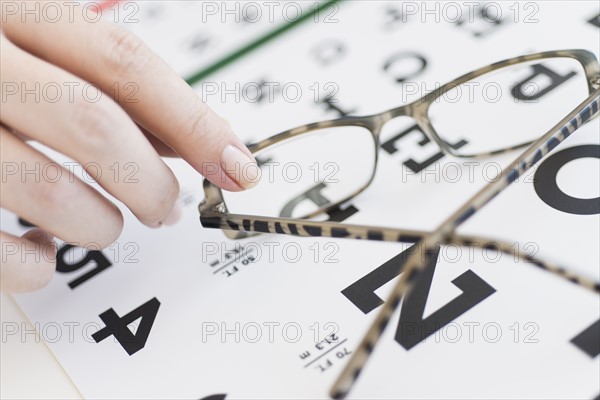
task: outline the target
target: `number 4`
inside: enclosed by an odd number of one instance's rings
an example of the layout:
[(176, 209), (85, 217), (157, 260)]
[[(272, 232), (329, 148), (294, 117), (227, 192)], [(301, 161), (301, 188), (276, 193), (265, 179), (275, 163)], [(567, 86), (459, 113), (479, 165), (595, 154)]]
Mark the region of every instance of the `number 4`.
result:
[[(107, 325), (102, 329), (92, 335), (97, 344), (110, 336), (114, 336), (124, 349), (130, 356), (140, 350), (144, 347), (157, 314), (160, 304), (157, 298), (152, 299), (120, 318), (112, 307), (98, 316)], [(128, 325), (141, 317), (138, 329), (135, 334), (129, 329)]]

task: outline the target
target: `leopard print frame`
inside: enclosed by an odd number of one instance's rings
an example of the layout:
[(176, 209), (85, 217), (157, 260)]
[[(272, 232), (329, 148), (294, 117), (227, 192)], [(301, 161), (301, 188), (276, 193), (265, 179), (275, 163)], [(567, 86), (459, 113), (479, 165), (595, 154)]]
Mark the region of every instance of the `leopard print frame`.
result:
[[(503, 190), (582, 125), (598, 113), (600, 102), (600, 89), (595, 89), (590, 96), (566, 117), (533, 144), (507, 168), (500, 174), (500, 179), (485, 186), (450, 217), (420, 242), (420, 249), (426, 254), (433, 252), (438, 245), (449, 241), (456, 236), (455, 229), (496, 196)], [(391, 294), (381, 307), (374, 321), (365, 334), (358, 347), (353, 353), (335, 382), (330, 391), (330, 397), (335, 398), (344, 398), (358, 378), (363, 368), (388, 324), (392, 315), (397, 308), (403, 296), (408, 294), (425, 269), (425, 264), (419, 254), (413, 254), (407, 260), (404, 266), (404, 272), (394, 287)], [(595, 77), (596, 83), (599, 78)]]
[[(444, 85), (415, 102), (369, 116), (344, 118), (310, 124), (289, 130), (250, 146), (250, 150), (254, 153), (287, 139), (319, 129), (340, 126), (360, 126), (369, 129), (378, 145), (381, 128), (387, 121), (399, 116), (408, 116), (414, 118), (421, 129), (444, 153), (458, 157), (489, 157), (529, 146), (494, 182), (489, 183), (432, 232), (428, 232), (311, 221), (301, 219), (267, 218), (244, 215), (229, 214), (220, 189), (208, 181), (204, 181), (205, 199), (199, 206), (201, 224), (205, 227), (223, 229), (229, 238), (240, 238), (249, 236), (248, 232), (259, 233), (273, 233), (300, 236), (315, 236), (390, 241), (417, 242), (421, 251), (414, 254), (408, 259), (401, 276), (388, 299), (382, 306), (375, 320), (330, 390), (330, 396), (334, 398), (344, 398), (356, 380), (403, 296), (407, 295), (425, 268), (419, 253), (424, 256), (441, 244), (455, 244), (495, 249), (518, 257), (536, 266), (598, 293), (600, 289), (599, 283), (569, 272), (564, 267), (539, 260), (515, 250), (513, 246), (504, 242), (483, 238), (462, 236), (455, 233), (456, 228), (472, 216), (481, 208), (535, 164), (583, 124), (598, 115), (600, 100), (600, 67), (593, 53), (583, 50), (559, 50), (526, 55), (501, 61), (466, 74)], [(538, 140), (490, 152), (467, 155), (459, 154), (440, 138), (428, 119), (428, 107), (444, 93), (458, 85), (495, 70), (520, 63), (559, 57), (575, 58), (583, 67), (586, 75), (590, 96), (568, 115)], [(360, 193), (369, 185), (370, 180), (365, 186), (341, 201), (318, 210), (311, 215), (317, 215), (334, 208)]]

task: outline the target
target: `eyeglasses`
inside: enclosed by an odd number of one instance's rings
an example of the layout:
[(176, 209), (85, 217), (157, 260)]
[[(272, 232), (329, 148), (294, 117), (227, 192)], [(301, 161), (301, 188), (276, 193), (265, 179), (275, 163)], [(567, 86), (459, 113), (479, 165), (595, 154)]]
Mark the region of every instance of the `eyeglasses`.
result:
[[(249, 146), (263, 167), (263, 175), (259, 184), (247, 192), (230, 194), (226, 200), (221, 190), (208, 180), (204, 181), (205, 200), (198, 206), (203, 227), (223, 229), (228, 238), (237, 239), (263, 233), (418, 243), (417, 249), (407, 260), (400, 278), (330, 391), (332, 398), (343, 398), (356, 380), (403, 296), (408, 294), (426, 268), (426, 259), (439, 245), (450, 244), (493, 249), (506, 253), (600, 294), (600, 283), (570, 272), (562, 266), (534, 258), (512, 244), (487, 238), (458, 235), (455, 230), (583, 124), (598, 115), (600, 99), (600, 67), (595, 56), (586, 50), (563, 50), (537, 53), (509, 59), (475, 70), (437, 88), (428, 94), (408, 104), (373, 115), (358, 117), (352, 116), (302, 126), (279, 134)], [(341, 207), (366, 189), (373, 181), (377, 166), (381, 132), (385, 124), (398, 117), (412, 117), (424, 135), (441, 149), (442, 153), (458, 157), (484, 158), (509, 152), (524, 147), (528, 148), (491, 182), (487, 184), (433, 231), (424, 231), (345, 224), (338, 222), (353, 212)], [(241, 210), (241, 214), (230, 214), (225, 201)], [(554, 115), (566, 115), (559, 123), (550, 125)], [(238, 173), (246, 173), (241, 165)]]

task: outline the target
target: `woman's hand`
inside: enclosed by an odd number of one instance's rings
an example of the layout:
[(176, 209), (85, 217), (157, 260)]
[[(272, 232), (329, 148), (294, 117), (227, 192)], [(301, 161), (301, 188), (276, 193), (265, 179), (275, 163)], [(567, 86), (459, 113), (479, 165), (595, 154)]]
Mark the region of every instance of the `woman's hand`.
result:
[[(0, 231), (2, 248), (1, 285), (2, 290), (21, 292), (40, 288), (48, 282), (55, 269), (53, 235), (71, 244), (99, 249), (108, 246), (119, 237), (123, 224), (123, 218), (118, 208), (93, 188), (75, 177), (69, 169), (55, 163), (27, 143), (29, 139), (39, 142), (77, 161), (105, 190), (125, 204), (143, 224), (154, 227), (175, 222), (179, 212), (175, 206), (179, 191), (178, 181), (158, 154), (180, 156), (214, 183), (227, 190), (237, 191), (251, 187), (258, 178), (258, 169), (252, 155), (224, 121), (202, 102), (198, 95), (136, 36), (107, 21), (88, 22), (81, 7), (53, 1), (62, 13), (61, 19), (51, 21), (40, 14), (45, 2), (1, 1), (1, 95), (0, 134), (2, 173), (0, 205), (39, 227), (19, 237)], [(128, 165), (136, 170), (133, 183), (110, 170)]]

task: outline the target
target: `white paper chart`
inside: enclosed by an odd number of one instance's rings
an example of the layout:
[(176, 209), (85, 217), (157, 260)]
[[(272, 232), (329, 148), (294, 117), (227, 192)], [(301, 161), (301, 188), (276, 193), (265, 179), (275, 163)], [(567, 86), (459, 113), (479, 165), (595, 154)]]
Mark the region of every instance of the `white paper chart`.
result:
[[(236, 241), (227, 239), (221, 231), (201, 228), (197, 207), (203, 196), (201, 176), (180, 160), (168, 160), (181, 183), (184, 214), (179, 224), (155, 230), (144, 227), (122, 206), (127, 225), (117, 243), (97, 253), (62, 245), (56, 275), (46, 289), (30, 294), (14, 296), (85, 398), (284, 399), (326, 399), (329, 387), (354, 349), (398, 276), (408, 244), (267, 235)], [(295, 2), (302, 15), (312, 14), (289, 30), (280, 30), (294, 14), (289, 2), (277, 3), (272, 22), (265, 18), (266, 4), (254, 2), (263, 13), (257, 22), (222, 23), (217, 18), (227, 2), (138, 2), (139, 22), (126, 27), (146, 39), (247, 142), (256, 141), (301, 124), (348, 115), (368, 115), (405, 103), (464, 73), (502, 59), (538, 51), (561, 49), (585, 49), (600, 53), (600, 8), (596, 1), (500, 2), (409, 2), (383, 1)], [(455, 256), (451, 248), (442, 247), (435, 270), (397, 311), (349, 398), (561, 398), (596, 399), (600, 394), (600, 304), (597, 295), (508, 256), (490, 256), (479, 251)], [(460, 228), (460, 233), (481, 235), (530, 246), (540, 258), (554, 260), (594, 279), (600, 280), (600, 212), (578, 213), (567, 203), (557, 206), (539, 186), (554, 184), (569, 198), (597, 205), (600, 175), (600, 126), (596, 118), (551, 152), (532, 173), (520, 179)], [(488, 164), (468, 165), (468, 161), (444, 157), (408, 118), (398, 118), (382, 133), (377, 174), (370, 188), (344, 207), (344, 222), (425, 230), (431, 230), (486, 183)], [(2, 210), (2, 229), (19, 234), (28, 229), (13, 215)], [(424, 338), (396, 327), (409, 324), (433, 327)], [(460, 180), (438, 179), (456, 165), (461, 172)], [(201, 24), (211, 5), (216, 7), (214, 18)], [(493, 159), (504, 167), (516, 154)], [(547, 115), (552, 124), (564, 116)]]

